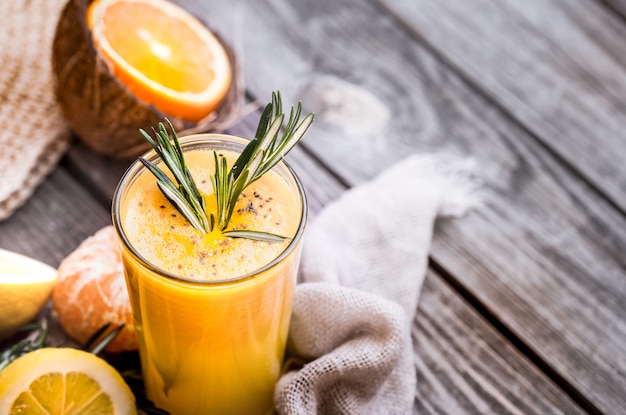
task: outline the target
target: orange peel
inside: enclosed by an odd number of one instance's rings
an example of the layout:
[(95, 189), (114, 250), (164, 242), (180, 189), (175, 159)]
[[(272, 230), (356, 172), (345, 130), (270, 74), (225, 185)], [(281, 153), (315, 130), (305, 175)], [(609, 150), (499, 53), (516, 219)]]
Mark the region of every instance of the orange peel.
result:
[(58, 269), (58, 280), (52, 292), (53, 308), (64, 331), (70, 336), (82, 344), (86, 343), (96, 331), (108, 323), (116, 327), (124, 323), (124, 327), (105, 350), (111, 352), (133, 351), (137, 349), (137, 338), (132, 317), (132, 312), (121, 261), (119, 244), (113, 226), (106, 226), (81, 243), (78, 248), (62, 261)]

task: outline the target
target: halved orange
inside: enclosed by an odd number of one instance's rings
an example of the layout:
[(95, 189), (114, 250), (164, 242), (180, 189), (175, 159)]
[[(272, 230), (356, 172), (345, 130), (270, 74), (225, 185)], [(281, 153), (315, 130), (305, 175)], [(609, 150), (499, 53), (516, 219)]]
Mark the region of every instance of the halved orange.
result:
[(217, 107), (227, 93), (231, 80), (231, 68), (228, 55), (221, 43), (210, 30), (188, 12), (176, 5), (164, 0), (96, 0), (88, 7), (87, 20), (96, 48), (104, 57), (114, 76), (124, 84), (135, 97), (147, 104), (152, 104), (166, 115), (196, 122), (204, 118)]

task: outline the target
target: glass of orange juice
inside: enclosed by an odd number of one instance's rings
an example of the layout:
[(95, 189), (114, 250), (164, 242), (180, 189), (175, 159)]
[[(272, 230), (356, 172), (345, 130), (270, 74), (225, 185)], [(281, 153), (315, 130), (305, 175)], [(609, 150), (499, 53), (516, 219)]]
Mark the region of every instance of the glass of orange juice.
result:
[[(226, 237), (217, 229), (205, 234), (196, 231), (179, 213), (158, 189), (154, 177), (140, 162), (135, 162), (123, 176), (113, 197), (112, 216), (122, 247), (122, 259), (139, 341), (139, 351), (147, 398), (174, 415), (209, 414), (263, 414), (272, 412), (274, 386), (279, 377), (285, 348), (302, 239), (307, 217), (307, 204), (303, 187), (291, 168), (282, 161), (243, 191), (237, 203), (230, 224), (233, 228), (258, 230), (288, 236), (283, 242), (268, 242)], [(215, 202), (210, 176), (214, 170), (214, 150), (232, 163), (248, 141), (237, 137), (215, 134), (200, 134), (180, 139), (187, 165), (210, 211)], [(153, 151), (143, 157), (159, 165), (159, 159)]]

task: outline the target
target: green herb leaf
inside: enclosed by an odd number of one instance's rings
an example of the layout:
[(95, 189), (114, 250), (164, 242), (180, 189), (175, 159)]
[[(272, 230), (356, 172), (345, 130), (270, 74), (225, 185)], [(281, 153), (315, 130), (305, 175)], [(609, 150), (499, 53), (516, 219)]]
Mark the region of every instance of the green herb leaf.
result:
[(271, 233), (259, 231), (245, 230), (230, 230), (222, 232), (224, 235), (229, 237), (236, 238), (243, 238), (260, 241), (267, 242), (281, 242), (286, 240), (290, 238), (279, 235)]
[(173, 144), (169, 139), (167, 128), (160, 122), (158, 132), (153, 130), (155, 140), (141, 129), (141, 132), (170, 171), (176, 183), (154, 164), (142, 158), (139, 159), (152, 173), (157, 179), (157, 183), (162, 193), (197, 230), (203, 233), (210, 232), (216, 225), (226, 236), (274, 242), (283, 241), (285, 237), (259, 231), (227, 230), (231, 218), (239, 196), (248, 186), (273, 168), (302, 138), (315, 118), (311, 112), (300, 122), (302, 107), (300, 101), (295, 109), (292, 105), (287, 125), (281, 135), (280, 133), (285, 117), (282, 111), (282, 100), (279, 92), (274, 92), (270, 103), (266, 106), (261, 116), (254, 139), (249, 141), (229, 171), (226, 158), (214, 152), (215, 171), (211, 181), (216, 200), (217, 212), (207, 214), (205, 201), (198, 189), (185, 163), (181, 147), (172, 125), (168, 122), (172, 134)]
[(114, 328), (114, 329), (107, 333), (112, 325), (112, 323), (107, 323), (99, 328), (88, 340), (83, 346), (82, 349), (90, 353), (95, 355), (99, 355), (117, 336), (124, 328), (126, 324), (121, 324)]
[(0, 372), (13, 361), (18, 358), (30, 352), (44, 347), (48, 332), (48, 321), (43, 317), (37, 324), (31, 324), (21, 327), (19, 331), (28, 331), (32, 330), (27, 337), (21, 340), (4, 350), (0, 352)]
[[(227, 226), (240, 193), (248, 186), (270, 170), (297, 144), (307, 131), (314, 119), (314, 114), (309, 114), (300, 123), (301, 103), (296, 108), (292, 107), (288, 123), (283, 135), (279, 136), (280, 129), (284, 120), (281, 101), (279, 93), (273, 93), (272, 98), (272, 103), (265, 107), (257, 130), (255, 139), (248, 144), (235, 163), (229, 174), (233, 179), (234, 185), (218, 186), (223, 183), (224, 171), (216, 167), (215, 176), (218, 180), (214, 180), (214, 191), (218, 200), (218, 226), (223, 232)], [(228, 210), (224, 215), (219, 212), (219, 208)], [(221, 203), (228, 201), (226, 206)]]
[(153, 130), (156, 139), (151, 138), (144, 130), (140, 130), (144, 136), (169, 170), (177, 184), (173, 181), (155, 164), (143, 158), (138, 158), (157, 179), (157, 184), (162, 193), (187, 220), (201, 233), (207, 233), (212, 230), (206, 212), (205, 200), (198, 190), (189, 170), (186, 166), (182, 149), (177, 136), (171, 123), (167, 120), (172, 133), (173, 143), (170, 141), (168, 132), (163, 123), (159, 123), (159, 132)]

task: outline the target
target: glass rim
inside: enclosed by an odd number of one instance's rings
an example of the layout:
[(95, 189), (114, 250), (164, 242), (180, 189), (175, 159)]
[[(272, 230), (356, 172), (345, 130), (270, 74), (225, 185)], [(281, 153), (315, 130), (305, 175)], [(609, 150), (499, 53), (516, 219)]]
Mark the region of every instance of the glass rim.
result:
[[(301, 210), (300, 221), (297, 231), (283, 251), (270, 262), (261, 267), (242, 275), (227, 279), (217, 280), (199, 280), (180, 276), (165, 270), (153, 264), (138, 252), (128, 239), (122, 225), (120, 212), (121, 198), (124, 189), (130, 185), (132, 180), (147, 168), (137, 159), (128, 168), (122, 176), (115, 189), (112, 200), (112, 221), (117, 234), (121, 242), (131, 255), (149, 270), (161, 277), (187, 284), (191, 283), (200, 285), (211, 286), (227, 285), (250, 279), (265, 272), (283, 261), (298, 245), (304, 233), (308, 217), (308, 206), (306, 194), (299, 178), (291, 166), (283, 159), (273, 168), (283, 165), (295, 183), (301, 202)], [(178, 138), (183, 149), (195, 145), (223, 142), (240, 144), (245, 146), (250, 140), (233, 135), (213, 133), (201, 133)], [(152, 149), (140, 156), (152, 162), (161, 158)]]

